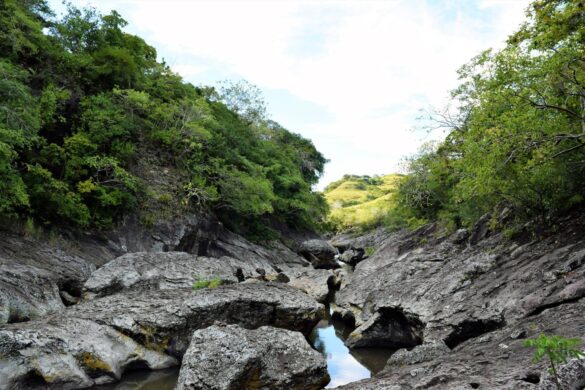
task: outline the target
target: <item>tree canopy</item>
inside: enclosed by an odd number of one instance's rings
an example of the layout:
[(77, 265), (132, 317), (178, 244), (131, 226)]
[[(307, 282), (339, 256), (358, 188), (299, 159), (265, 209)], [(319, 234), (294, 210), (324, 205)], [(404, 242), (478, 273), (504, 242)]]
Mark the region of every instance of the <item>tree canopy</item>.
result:
[(261, 233), (269, 225), (284, 224), (298, 228), (314, 228), (327, 210), (322, 196), (311, 190), (323, 171), (326, 160), (308, 140), (267, 119), (266, 107), (257, 88), (246, 82), (227, 84), (218, 91), (210, 87), (197, 87), (185, 82), (164, 63), (157, 61), (156, 50), (139, 37), (124, 32), (125, 20), (115, 11), (103, 16), (93, 8), (79, 9), (69, 5), (65, 16), (59, 19), (51, 11), (44, 0), (5, 0), (0, 3), (0, 216), (31, 219), (42, 223), (107, 229), (131, 213), (139, 214), (147, 222), (155, 220), (164, 211), (179, 213), (186, 211), (213, 212), (229, 226), (252, 235)]
[(585, 186), (583, 179), (585, 172), (585, 3), (581, 1), (559, 0), (539, 0), (532, 3), (527, 12), (527, 20), (500, 51), (486, 50), (459, 70), (461, 85), (452, 92), (453, 105), (459, 108), (449, 115), (435, 116), (437, 123), (448, 128), (449, 132), (444, 142), (424, 150), (409, 160), (409, 175), (402, 181), (398, 193), (398, 203), (402, 206), (401, 211), (417, 218), (450, 220), (457, 225), (471, 223), (483, 213), (490, 211), (497, 205), (511, 206), (519, 217), (545, 219), (560, 215), (583, 205)]

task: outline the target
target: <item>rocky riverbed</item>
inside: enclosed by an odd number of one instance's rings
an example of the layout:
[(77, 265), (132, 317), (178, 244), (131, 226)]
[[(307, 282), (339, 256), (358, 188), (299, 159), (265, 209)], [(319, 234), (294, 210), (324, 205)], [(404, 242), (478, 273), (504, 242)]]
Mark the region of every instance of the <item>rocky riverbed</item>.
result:
[[(331, 380), (324, 356), (308, 343), (312, 329), (328, 315), (324, 305), (334, 299), (333, 318), (345, 327), (338, 335), (355, 357), (377, 356), (373, 377), (341, 386), (345, 389), (550, 389), (555, 388), (543, 363), (531, 364), (532, 351), (523, 346), (524, 339), (543, 333), (584, 338), (585, 254), (585, 218), (566, 219), (559, 232), (537, 236), (521, 233), (513, 240), (492, 228), (487, 215), (472, 230), (446, 234), (432, 224), (413, 232), (387, 233), (380, 229), (363, 236), (339, 235), (326, 242), (316, 237), (304, 237), (289, 248), (278, 242), (256, 245), (210, 221), (193, 219), (158, 225), (147, 232), (132, 224), (106, 235), (65, 235), (50, 239), (3, 232), (0, 242), (0, 367), (0, 389), (75, 389), (115, 383), (135, 370), (166, 373), (175, 368), (168, 377), (175, 378), (180, 367), (177, 389), (249, 389), (324, 388)], [(585, 365), (580, 361), (572, 361), (560, 370), (568, 389), (583, 389)], [(396, 353), (367, 354), (368, 348), (384, 348)], [(339, 260), (355, 267), (353, 272), (341, 266)]]

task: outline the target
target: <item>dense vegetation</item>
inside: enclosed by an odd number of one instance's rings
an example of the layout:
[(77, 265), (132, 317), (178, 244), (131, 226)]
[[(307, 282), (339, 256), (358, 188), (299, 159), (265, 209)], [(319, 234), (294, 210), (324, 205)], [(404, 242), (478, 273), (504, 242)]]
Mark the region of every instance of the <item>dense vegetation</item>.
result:
[(505, 48), (497, 52), (487, 50), (460, 69), (461, 85), (452, 93), (455, 110), (445, 111), (434, 116), (434, 123), (450, 130), (443, 143), (427, 147), (409, 160), (409, 174), (400, 184), (397, 196), (397, 206), (389, 223), (440, 219), (453, 226), (465, 225), (497, 207), (509, 207), (520, 219), (535, 218), (546, 221), (584, 205), (585, 178), (585, 2), (570, 0), (537, 0), (528, 8), (526, 21), (518, 31), (510, 37)]
[(195, 87), (185, 82), (165, 64), (157, 61), (156, 51), (141, 38), (124, 32), (125, 21), (117, 12), (102, 16), (93, 9), (77, 9), (71, 6), (64, 17), (57, 19), (44, 0), (2, 0), (0, 4), (0, 217), (33, 220), (39, 223), (107, 229), (131, 212), (150, 224), (165, 213), (179, 213), (194, 209), (212, 211), (231, 227), (248, 234), (259, 234), (267, 226), (314, 227), (327, 210), (323, 196), (310, 191), (322, 172), (326, 161), (311, 142), (266, 119), (264, 107), (254, 88), (245, 83), (231, 84), (219, 90)]
[(392, 174), (381, 176), (367, 176), (345, 175), (339, 180), (331, 183), (325, 188), (324, 195), (331, 209), (327, 219), (330, 228), (335, 231), (352, 229), (366, 230), (383, 224), (387, 218), (389, 211), (395, 207), (395, 192), (401, 175)]

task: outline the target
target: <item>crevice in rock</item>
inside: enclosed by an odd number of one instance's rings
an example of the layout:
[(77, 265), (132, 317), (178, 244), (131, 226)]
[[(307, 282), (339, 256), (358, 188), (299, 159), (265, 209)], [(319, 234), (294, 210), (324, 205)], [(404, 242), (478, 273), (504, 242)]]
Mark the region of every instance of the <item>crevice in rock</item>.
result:
[(560, 306), (566, 304), (570, 304), (578, 302), (579, 300), (583, 298), (584, 297), (576, 297), (574, 298), (557, 301), (542, 305), (537, 307), (527, 314), (527, 317), (535, 316), (542, 313), (544, 310)]
[(199, 252), (199, 240), (198, 230), (196, 229), (189, 232), (182, 236), (180, 240), (178, 245), (173, 249), (176, 251), (185, 252), (189, 253), (194, 254)]
[(453, 349), (460, 344), (467, 340), (477, 337), (505, 326), (505, 320), (501, 318), (499, 319), (468, 319), (455, 326), (453, 330), (444, 340), (445, 344), (451, 349)]
[(475, 389), (480, 388), (480, 384), (478, 383), (473, 382), (471, 383), (470, 384), (471, 388)]
[(66, 306), (71, 306), (77, 304), (81, 300), (82, 294), (82, 287), (80, 282), (76, 280), (67, 280), (60, 283), (58, 287), (59, 289), (59, 293), (62, 303)]
[(27, 322), (31, 320), (29, 316), (22, 316), (18, 313), (15, 313), (11, 311), (7, 320), (8, 325), (9, 324), (14, 323), (18, 323)]
[(15, 387), (24, 389), (33, 388), (46, 388), (48, 384), (44, 377), (35, 371), (30, 371), (20, 378), (18, 385)]
[(522, 380), (522, 381), (534, 384), (536, 384), (540, 383), (540, 377), (539, 373), (533, 372), (530, 373), (528, 373), (522, 378), (519, 379)]
[(150, 371), (151, 369), (147, 363), (145, 361), (141, 360), (137, 360), (130, 363), (125, 367), (124, 368), (124, 374), (125, 374), (132, 371)]
[(369, 320), (352, 332), (346, 341), (346, 345), (351, 348), (372, 347), (399, 348), (410, 348), (422, 344), (425, 325), (417, 315), (403, 311), (401, 307), (384, 307), (379, 309)]

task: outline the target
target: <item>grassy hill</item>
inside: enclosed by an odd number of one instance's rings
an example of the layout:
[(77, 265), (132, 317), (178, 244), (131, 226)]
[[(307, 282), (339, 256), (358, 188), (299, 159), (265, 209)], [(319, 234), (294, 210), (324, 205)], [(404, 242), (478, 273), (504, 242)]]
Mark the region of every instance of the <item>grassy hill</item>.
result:
[(368, 176), (346, 175), (341, 179), (330, 184), (325, 189), (324, 194), (330, 208), (328, 219), (333, 228), (337, 230), (344, 230), (352, 228), (363, 230), (381, 225), (385, 217), (394, 206), (394, 197), (398, 182), (403, 175), (389, 174), (382, 176)]

